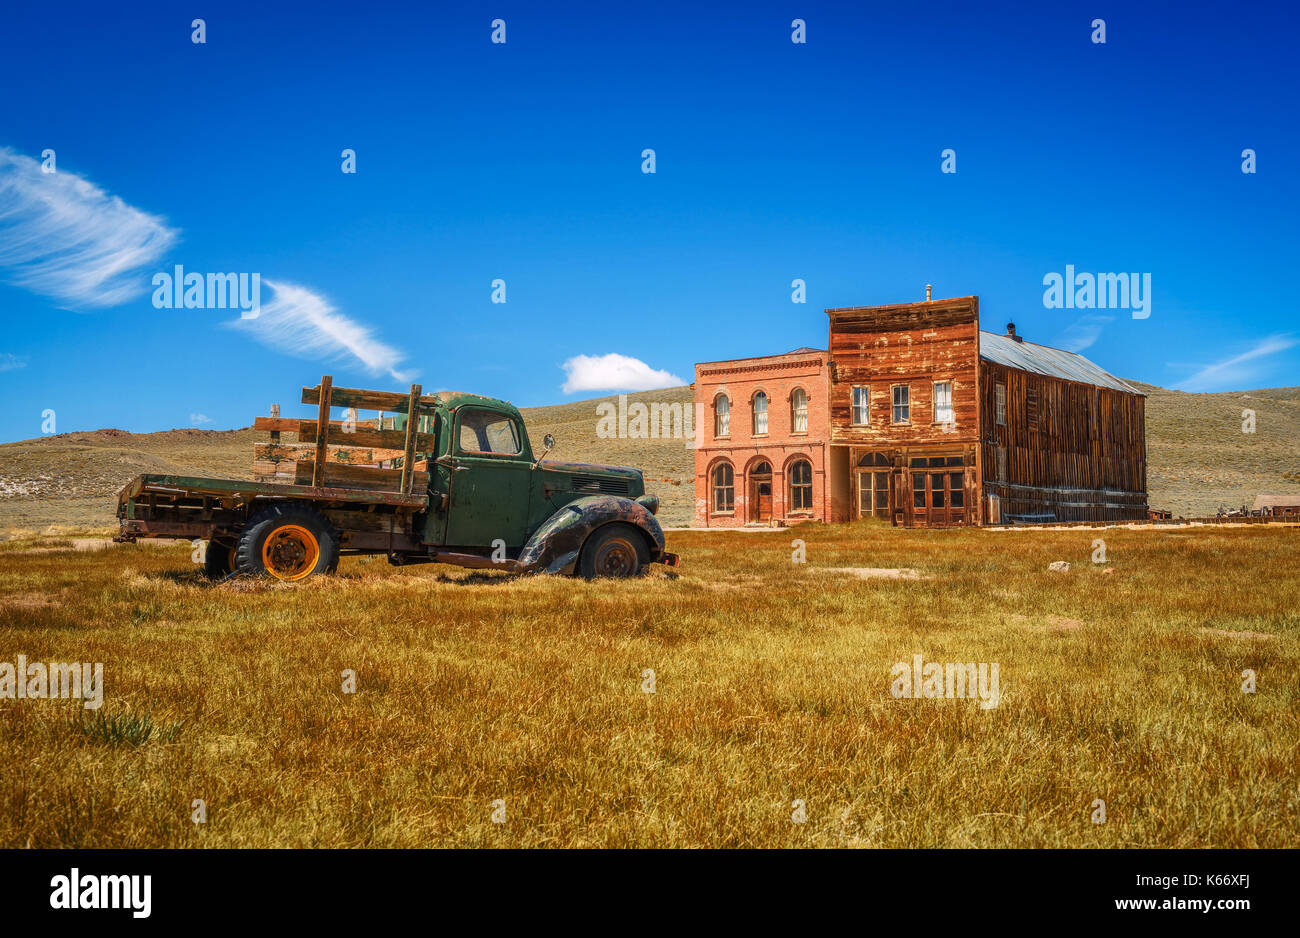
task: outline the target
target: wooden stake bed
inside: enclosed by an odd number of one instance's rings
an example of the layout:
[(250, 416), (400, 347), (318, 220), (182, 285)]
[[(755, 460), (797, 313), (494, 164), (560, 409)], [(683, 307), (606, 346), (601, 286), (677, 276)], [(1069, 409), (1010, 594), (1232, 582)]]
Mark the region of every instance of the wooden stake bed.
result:
[[(254, 444), (254, 481), (172, 475), (139, 475), (119, 492), (120, 540), (142, 537), (209, 537), (215, 532), (237, 530), (260, 502), (290, 500), (310, 502), (340, 529), (345, 547), (418, 548), (411, 527), (413, 517), (428, 506), (429, 474), (424, 463), (416, 464), (416, 454), (433, 452), (436, 440), (432, 421), (436, 400), (421, 396), (420, 385), (412, 385), (409, 395), (335, 387), (327, 374), (316, 388), (302, 388), (302, 403), (317, 405), (316, 421), (280, 418), (278, 405), (271, 405), (272, 416), (254, 420), (255, 429), (268, 431), (271, 442)], [(359, 421), (353, 411), (345, 421), (331, 421), (331, 407), (380, 411), (378, 418)], [(281, 433), (296, 433), (298, 443), (281, 442)], [(396, 412), (390, 419), (393, 429), (386, 429), (385, 411)]]
[[(412, 384), (409, 395), (332, 386), (332, 377), (325, 375), (318, 386), (302, 388), (302, 403), (317, 406), (317, 420), (281, 419), (278, 406), (272, 406), (273, 417), (256, 417), (253, 428), (270, 432), (271, 443), (255, 445), (254, 478), (259, 482), (314, 488), (361, 489), (409, 494), (426, 491), (429, 475), (413, 466), (415, 453), (432, 451), (436, 440), (432, 433), (420, 432), (423, 419), (432, 412), (433, 399), (421, 397), (421, 386)], [(402, 429), (385, 429), (383, 413), (394, 410), (406, 423)], [(352, 419), (341, 421), (330, 420), (332, 407), (352, 409)], [(355, 418), (355, 410), (376, 410), (380, 417), (364, 420)], [(297, 434), (297, 444), (280, 442), (280, 434), (285, 432)]]

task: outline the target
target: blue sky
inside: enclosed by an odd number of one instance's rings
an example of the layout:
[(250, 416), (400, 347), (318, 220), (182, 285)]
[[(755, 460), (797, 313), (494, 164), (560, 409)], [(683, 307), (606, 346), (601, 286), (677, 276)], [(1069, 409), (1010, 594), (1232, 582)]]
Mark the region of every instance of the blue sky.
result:
[[(7, 7), (0, 50), (0, 440), (39, 436), (42, 410), (55, 409), (58, 430), (245, 426), (274, 401), (299, 414), (298, 389), (328, 371), (340, 385), (404, 389), (403, 380), (503, 397), (525, 406), (597, 396), (601, 369), (565, 373), (566, 361), (620, 354), (658, 372), (690, 380), (694, 363), (826, 344), (825, 308), (917, 300), (930, 282), (937, 297), (979, 294), (984, 327), (998, 332), (1010, 318), (1028, 340), (1076, 348), (1116, 375), (1193, 391), (1300, 384), (1300, 322), (1289, 299), (1297, 252), (1297, 64), (1292, 48), (1300, 13), (1248, 4), (829, 4), (800, 1), (727, 5), (492, 2), (445, 6), (380, 4), (26, 4)], [(238, 328), (238, 310), (154, 308), (151, 277), (180, 263), (190, 272), (257, 272), (263, 281), (263, 316)], [(1151, 315), (1043, 307), (1043, 277), (1066, 270), (1152, 274)], [(44, 149), (55, 150), (57, 174), (37, 171)], [(343, 148), (356, 150), (356, 174), (341, 173)], [(206, 43), (192, 43), (192, 18), (205, 18)], [(791, 43), (793, 19), (806, 20), (806, 44)], [(1257, 173), (1241, 172), (1243, 149), (1256, 150)], [(506, 43), (490, 42), (494, 18), (506, 20)], [(955, 150), (957, 173), (941, 173), (941, 152)], [(793, 279), (806, 281), (806, 304), (791, 303)], [(1091, 42), (1096, 17), (1106, 19), (1106, 44)], [(506, 304), (490, 302), (496, 278), (506, 281)], [(643, 149), (655, 149), (656, 173), (642, 173)]]

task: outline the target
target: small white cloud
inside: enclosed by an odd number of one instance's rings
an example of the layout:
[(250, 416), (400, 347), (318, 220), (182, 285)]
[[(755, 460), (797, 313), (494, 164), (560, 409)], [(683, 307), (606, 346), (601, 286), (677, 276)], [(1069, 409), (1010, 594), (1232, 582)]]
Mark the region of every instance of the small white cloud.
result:
[(408, 383), (415, 373), (398, 371), (397, 367), (405, 356), (397, 350), (373, 337), (369, 328), (339, 313), (325, 298), (305, 287), (263, 278), (260, 283), (273, 291), (271, 302), (262, 304), (258, 317), (231, 321), (226, 325), (246, 332), (264, 344), (303, 358), (333, 358), (350, 354), (373, 373), (385, 372), (401, 383)]
[(210, 418), (206, 415), (201, 413), (190, 413), (190, 421), (191, 425), (195, 426), (212, 422)]
[(1252, 376), (1258, 372), (1246, 364), (1300, 345), (1300, 340), (1287, 335), (1276, 335), (1261, 340), (1252, 348), (1242, 353), (1202, 368), (1181, 384), (1181, 391), (1206, 391), (1220, 389), (1233, 390), (1257, 380)]
[(1062, 349), (1073, 352), (1081, 352), (1094, 344), (1105, 326), (1114, 320), (1114, 315), (1094, 314), (1086, 314), (1067, 327), (1059, 341)]
[(65, 171), (45, 174), (36, 160), (0, 146), (0, 271), (10, 283), (64, 303), (69, 308), (114, 307), (149, 290), (148, 268), (162, 257), (179, 235), (160, 218), (144, 212), (107, 193), (79, 175)]
[(562, 389), (565, 394), (581, 391), (619, 390), (624, 391), (643, 391), (683, 385), (687, 383), (681, 378), (667, 371), (654, 369), (639, 359), (615, 353), (598, 356), (577, 355), (565, 361), (562, 366), (566, 374), (566, 380)]
[(26, 360), (10, 353), (0, 353), (0, 372), (4, 372), (24, 368), (27, 364)]

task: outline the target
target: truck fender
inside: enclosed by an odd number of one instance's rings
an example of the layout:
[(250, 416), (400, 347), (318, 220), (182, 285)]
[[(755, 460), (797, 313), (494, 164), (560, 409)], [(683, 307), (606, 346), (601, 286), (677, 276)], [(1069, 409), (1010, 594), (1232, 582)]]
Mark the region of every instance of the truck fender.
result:
[(522, 550), (518, 562), (521, 571), (568, 575), (574, 571), (582, 546), (593, 531), (606, 524), (616, 522), (631, 524), (647, 536), (651, 561), (657, 560), (664, 550), (665, 540), (662, 528), (653, 514), (644, 506), (628, 498), (609, 495), (595, 495), (581, 497), (563, 506), (535, 531)]

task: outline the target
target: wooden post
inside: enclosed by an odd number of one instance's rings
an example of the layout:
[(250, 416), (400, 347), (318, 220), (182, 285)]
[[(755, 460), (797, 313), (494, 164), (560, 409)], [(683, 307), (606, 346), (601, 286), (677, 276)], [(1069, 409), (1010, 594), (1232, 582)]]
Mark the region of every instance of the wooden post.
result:
[(421, 385), (413, 384), (410, 389), (410, 393), (407, 416), (403, 466), (400, 485), (400, 491), (404, 494), (410, 494), (413, 483), (414, 457), (419, 422), (418, 409), (419, 401), (422, 391)]
[(325, 470), (327, 458), (327, 441), (331, 411), (332, 383), (332, 376), (325, 375), (321, 378), (317, 433), (316, 451), (312, 477), (312, 485), (318, 487), (325, 485)]
[[(281, 415), (280, 412), (280, 405), (273, 403), (270, 407), (270, 415), (272, 419), (279, 419)], [(270, 441), (274, 443), (280, 442), (280, 431), (274, 430), (269, 433)]]

